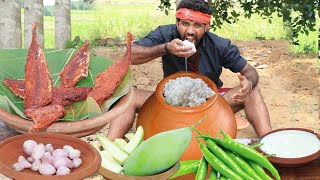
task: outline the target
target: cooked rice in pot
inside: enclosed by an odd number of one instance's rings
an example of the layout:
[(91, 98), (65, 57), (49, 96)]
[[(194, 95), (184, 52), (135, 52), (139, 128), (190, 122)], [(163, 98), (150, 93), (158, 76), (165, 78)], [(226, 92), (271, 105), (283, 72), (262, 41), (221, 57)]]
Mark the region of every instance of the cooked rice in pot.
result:
[(183, 77), (177, 77), (179, 78), (173, 80), (169, 80), (165, 85), (163, 94), (166, 102), (169, 104), (174, 106), (191, 107), (197, 106), (206, 102), (206, 100), (213, 96), (215, 93), (203, 80), (199, 78)]

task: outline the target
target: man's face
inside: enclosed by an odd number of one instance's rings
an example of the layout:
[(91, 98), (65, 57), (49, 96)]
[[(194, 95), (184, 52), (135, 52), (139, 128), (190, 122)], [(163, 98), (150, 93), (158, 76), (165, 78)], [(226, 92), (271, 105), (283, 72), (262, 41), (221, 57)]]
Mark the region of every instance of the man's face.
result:
[(201, 23), (190, 20), (182, 20), (178, 21), (178, 19), (176, 23), (177, 25), (178, 31), (183, 40), (187, 40), (194, 43), (197, 46), (200, 40), (203, 36), (206, 31), (207, 30), (205, 25)]

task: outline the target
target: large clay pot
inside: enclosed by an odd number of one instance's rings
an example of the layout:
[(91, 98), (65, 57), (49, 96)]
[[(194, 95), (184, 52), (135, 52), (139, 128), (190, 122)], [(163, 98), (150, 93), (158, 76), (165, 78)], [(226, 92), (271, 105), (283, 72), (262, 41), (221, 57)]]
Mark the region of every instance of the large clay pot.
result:
[[(234, 115), (230, 106), (218, 93), (216, 85), (208, 78), (200, 74), (188, 72), (178, 72), (167, 77), (160, 82), (157, 87), (156, 90), (142, 106), (138, 114), (137, 123), (137, 128), (140, 124), (144, 129), (144, 138), (146, 139), (158, 133), (169, 130), (189, 126), (198, 121), (206, 115), (209, 115), (201, 124), (197, 126), (197, 129), (206, 134), (210, 133), (214, 138), (221, 129), (235, 139), (237, 131), (236, 122)], [(188, 76), (192, 78), (200, 78), (212, 88), (216, 94), (207, 100), (207, 102), (195, 107), (178, 107), (167, 104), (164, 99), (163, 95), (164, 85), (170, 80), (183, 76)], [(198, 144), (195, 137), (199, 135), (194, 130), (193, 132), (192, 139), (190, 144), (180, 159), (183, 160), (200, 159), (202, 155)]]

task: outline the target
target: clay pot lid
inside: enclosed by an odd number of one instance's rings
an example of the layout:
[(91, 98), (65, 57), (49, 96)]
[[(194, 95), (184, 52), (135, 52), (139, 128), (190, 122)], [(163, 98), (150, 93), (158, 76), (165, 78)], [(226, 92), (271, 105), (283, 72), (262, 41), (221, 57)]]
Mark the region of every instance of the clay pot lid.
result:
[[(103, 128), (104, 126), (112, 120), (117, 117), (128, 109), (131, 103), (130, 103), (133, 99), (133, 90), (131, 87), (129, 91), (125, 96), (121, 97), (122, 104), (118, 106), (112, 108), (107, 112), (99, 116), (83, 120), (78, 121), (66, 122), (56, 122), (43, 131), (45, 132), (52, 133), (66, 134), (71, 135), (77, 137), (82, 137), (96, 132)], [(12, 114), (0, 108), (0, 119), (6, 123), (6, 125), (18, 132), (23, 133), (27, 133), (29, 129), (33, 126), (33, 122), (31, 120), (27, 120), (17, 115)]]
[(246, 128), (249, 127), (249, 122), (245, 119), (239, 116), (235, 116), (236, 121), (237, 125), (237, 130), (241, 130)]
[[(51, 133), (28, 133), (12, 137), (0, 142), (0, 172), (4, 175), (10, 178), (17, 179), (44, 180), (42, 179), (50, 180), (57, 179), (62, 180), (79, 179), (83, 179), (93, 174), (99, 170), (101, 163), (101, 157), (98, 151), (92, 146), (88, 143), (80, 139), (67, 135)], [(81, 154), (82, 164), (77, 168), (71, 169), (71, 173), (66, 175), (58, 176), (43, 176), (38, 173), (40, 172), (35, 172), (30, 169), (25, 169), (20, 172), (13, 170), (12, 165), (17, 162), (20, 155), (27, 156), (23, 151), (23, 142), (30, 139), (36, 141), (37, 143), (52, 144), (54, 149), (61, 148), (65, 145), (69, 145), (75, 148), (80, 150)]]
[[(264, 144), (260, 147), (256, 149), (264, 154), (269, 154), (267, 153), (273, 154), (270, 149), (276, 146), (278, 153), (279, 151), (279, 147), (283, 148), (283, 152), (285, 153), (285, 156), (281, 155), (277, 156), (269, 156), (268, 158), (271, 163), (278, 166), (287, 167), (298, 167), (306, 165), (310, 163), (314, 160), (320, 157), (320, 135), (312, 130), (303, 128), (283, 128), (281, 129), (277, 129), (270, 132), (261, 137), (258, 142)], [(298, 151), (292, 151), (294, 149), (290, 147), (289, 148), (288, 144), (294, 143), (295, 147), (300, 147), (305, 150), (312, 148), (310, 146), (306, 147), (306, 144), (301, 144), (304, 142), (316, 142), (312, 144), (317, 144), (317, 147), (313, 147), (315, 151), (309, 152), (302, 154), (297, 154), (296, 157), (292, 156), (292, 152), (296, 152)], [(299, 137), (303, 137), (302, 139), (298, 138), (287, 138), (290, 137)], [(287, 153), (291, 151), (290, 157)], [(278, 139), (282, 139), (281, 142), (280, 143)], [(318, 146), (318, 151), (315, 150)], [(270, 152), (264, 152), (268, 150)], [(286, 139), (285, 142), (283, 139)], [(303, 151), (299, 151), (299, 153)], [(268, 142), (267, 140), (268, 137)]]
[(108, 179), (123, 180), (129, 180), (127, 179), (134, 180), (151, 180), (168, 179), (173, 175), (179, 170), (180, 166), (179, 160), (178, 162), (166, 171), (152, 176), (128, 176), (120, 174), (115, 173), (109, 170), (104, 168), (101, 166), (98, 172), (103, 176)]

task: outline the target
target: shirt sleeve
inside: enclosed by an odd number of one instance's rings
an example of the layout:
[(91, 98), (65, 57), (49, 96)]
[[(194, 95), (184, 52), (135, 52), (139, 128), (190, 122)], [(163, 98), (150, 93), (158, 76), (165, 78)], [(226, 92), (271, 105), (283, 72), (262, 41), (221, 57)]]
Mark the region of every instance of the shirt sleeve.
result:
[(247, 62), (240, 54), (240, 52), (237, 46), (230, 43), (232, 42), (229, 41), (228, 45), (224, 52), (223, 56), (224, 60), (223, 65), (224, 67), (229, 69), (233, 72), (239, 72), (244, 68), (247, 63)]
[(163, 38), (162, 28), (160, 25), (158, 28), (150, 32), (147, 36), (143, 38), (138, 41), (135, 41), (134, 44), (144, 46), (151, 47), (157, 45), (162, 44), (166, 42), (164, 36)]

